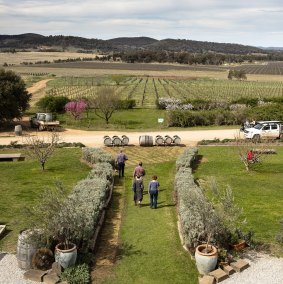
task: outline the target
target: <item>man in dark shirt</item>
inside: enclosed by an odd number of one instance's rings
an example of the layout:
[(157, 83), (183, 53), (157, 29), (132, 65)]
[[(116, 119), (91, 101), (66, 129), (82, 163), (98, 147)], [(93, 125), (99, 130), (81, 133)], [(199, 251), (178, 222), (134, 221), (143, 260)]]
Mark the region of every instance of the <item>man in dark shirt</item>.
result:
[(119, 174), (119, 178), (122, 177), (124, 177), (125, 161), (129, 159), (127, 157), (123, 152), (123, 150), (120, 150), (120, 152), (117, 156), (117, 161)]

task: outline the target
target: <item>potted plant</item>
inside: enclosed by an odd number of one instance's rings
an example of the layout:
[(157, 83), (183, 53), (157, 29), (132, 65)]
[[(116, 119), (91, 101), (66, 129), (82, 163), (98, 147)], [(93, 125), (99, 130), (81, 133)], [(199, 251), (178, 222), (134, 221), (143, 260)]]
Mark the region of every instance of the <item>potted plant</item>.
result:
[(250, 230), (249, 230), (245, 235), (241, 229), (237, 228), (232, 236), (231, 241), (231, 245), (229, 246), (233, 248), (232, 249), (236, 251), (240, 251), (249, 246), (253, 246), (254, 244), (254, 243), (252, 239), (254, 232)]
[(197, 246), (195, 252), (195, 257), (197, 268), (200, 274), (207, 274), (215, 269), (217, 264), (218, 256), (218, 251), (216, 246), (212, 245), (212, 241), (215, 241), (215, 237), (223, 228), (219, 218), (215, 213), (214, 209), (211, 203), (205, 199), (202, 202), (202, 208), (199, 212), (200, 220), (203, 226), (203, 230), (201, 235), (198, 237), (206, 242)]
[(78, 238), (81, 233), (82, 229), (78, 220), (74, 216), (74, 204), (75, 200), (67, 197), (67, 193), (60, 183), (56, 183), (54, 188), (46, 189), (41, 196), (39, 204), (27, 212), (30, 212), (31, 228), (40, 228), (46, 239), (46, 248), (52, 248), (52, 244), (55, 244), (55, 261), (59, 262), (62, 267), (65, 268), (75, 263), (77, 254), (77, 247), (74, 243)]
[(77, 256), (77, 246), (73, 243), (70, 240), (72, 236), (71, 237), (71, 232), (70, 228), (62, 227), (60, 231), (58, 236), (60, 241), (55, 247), (55, 261), (59, 263), (64, 269), (75, 264)]

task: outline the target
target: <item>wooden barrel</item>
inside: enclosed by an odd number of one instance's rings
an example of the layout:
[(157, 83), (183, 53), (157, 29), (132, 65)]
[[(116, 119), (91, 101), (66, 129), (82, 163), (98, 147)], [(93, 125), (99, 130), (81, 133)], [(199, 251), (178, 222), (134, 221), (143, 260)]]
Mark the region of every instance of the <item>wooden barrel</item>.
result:
[(32, 268), (32, 258), (38, 248), (35, 242), (30, 241), (30, 239), (32, 232), (31, 230), (26, 230), (22, 232), (18, 235), (17, 250), (16, 258), (17, 256), (18, 267), (24, 270), (28, 270)]
[(17, 136), (21, 136), (22, 134), (22, 126), (20, 125), (16, 125), (15, 128), (15, 135)]
[(129, 141), (129, 139), (126, 135), (122, 135), (122, 144), (124, 145), (128, 145)]
[(161, 146), (159, 145), (164, 145), (164, 140), (162, 136), (158, 135), (157, 135), (155, 139), (155, 141), (156, 145)]
[(181, 138), (179, 136), (175, 135), (173, 137), (173, 143), (177, 145), (181, 144)]
[(165, 142), (168, 146), (169, 145), (173, 143), (173, 139), (168, 135), (166, 135), (165, 138)]
[(144, 136), (140, 136), (139, 139), (139, 145), (142, 146), (147, 146), (145, 147), (150, 146), (148, 147), (152, 146), (153, 146), (153, 137), (148, 135), (142, 135)]
[(117, 136), (113, 136), (112, 139), (112, 144), (116, 146), (118, 146), (122, 144), (122, 140)]
[(112, 139), (108, 136), (104, 136), (104, 145), (108, 146), (112, 146)]

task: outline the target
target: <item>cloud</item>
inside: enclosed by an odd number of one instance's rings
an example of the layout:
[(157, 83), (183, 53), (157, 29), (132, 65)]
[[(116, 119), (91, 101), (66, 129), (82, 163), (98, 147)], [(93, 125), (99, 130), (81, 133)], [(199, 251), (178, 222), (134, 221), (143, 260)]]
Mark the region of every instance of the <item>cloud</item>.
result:
[(283, 39), (279, 36), (283, 25), (283, 5), (281, 1), (274, 0), (268, 1), (262, 0), (254, 1), (200, 0), (202, 1), (182, 0), (177, 1), (169, 0), (132, 0), (74, 1), (54, 0), (32, 1), (14, 1), (0, 0), (0, 34), (17, 34), (31, 32), (47, 35), (55, 34), (74, 35), (92, 38), (99, 38), (103, 39), (126, 36), (150, 36), (158, 39), (171, 38), (182, 38), (207, 41), (240, 43), (257, 46), (283, 46)]

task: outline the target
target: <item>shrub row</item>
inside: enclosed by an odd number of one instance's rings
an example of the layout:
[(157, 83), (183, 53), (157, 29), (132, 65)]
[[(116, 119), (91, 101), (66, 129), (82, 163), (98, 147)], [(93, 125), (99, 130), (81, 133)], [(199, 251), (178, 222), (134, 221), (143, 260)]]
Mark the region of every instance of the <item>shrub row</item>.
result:
[(235, 106), (233, 110), (222, 109), (202, 110), (197, 111), (183, 110), (172, 110), (168, 111), (167, 119), (169, 127), (190, 127), (197, 126), (220, 125), (239, 125), (243, 123), (246, 119), (259, 121), (260, 120), (283, 120), (283, 105), (279, 103), (272, 103), (270, 104), (264, 104), (259, 106), (253, 107), (248, 107), (244, 108)]
[(94, 232), (98, 224), (99, 219), (110, 193), (113, 182), (113, 169), (110, 163), (112, 158), (100, 149), (92, 148), (85, 148), (82, 150), (83, 154), (83, 159), (87, 158), (93, 165), (93, 167), (86, 179), (79, 181), (68, 196), (62, 207), (58, 217), (63, 224), (69, 220), (72, 220), (71, 231), (72, 240), (82, 248), (87, 249), (91, 247), (91, 243)]
[[(220, 239), (218, 235), (221, 230), (220, 229), (224, 229), (219, 219), (215, 213), (212, 205), (206, 198), (203, 193), (201, 188), (195, 184), (191, 166), (196, 158), (198, 152), (196, 148), (187, 148), (181, 156), (177, 159), (176, 164), (175, 189), (178, 205), (178, 214), (181, 227), (181, 231), (184, 244), (189, 248), (194, 248), (200, 243), (206, 241), (216, 242)], [(214, 225), (218, 230), (214, 230)]]
[(168, 112), (168, 127), (189, 127), (196, 126), (219, 125), (237, 125), (242, 123), (246, 117), (239, 112), (234, 112), (227, 110), (220, 110), (190, 111), (175, 110)]
[(98, 148), (84, 148), (82, 151), (82, 158), (87, 162), (92, 165), (96, 164), (97, 163), (104, 163), (102, 162), (108, 163), (112, 165), (114, 165), (114, 161), (113, 157), (109, 154)]

